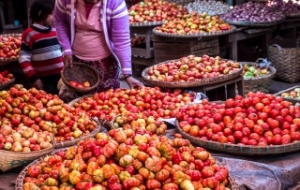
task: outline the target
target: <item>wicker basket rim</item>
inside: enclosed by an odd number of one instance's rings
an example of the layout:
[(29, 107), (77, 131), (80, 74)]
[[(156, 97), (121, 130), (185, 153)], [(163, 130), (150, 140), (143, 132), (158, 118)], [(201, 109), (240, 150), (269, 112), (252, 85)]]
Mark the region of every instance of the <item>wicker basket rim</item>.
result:
[[(298, 85), (291, 87), (280, 91), (274, 94), (276, 96), (280, 96), (282, 93), (290, 91), (296, 88), (300, 88), (300, 86)], [(288, 99), (294, 99), (292, 98), (285, 98)], [(300, 102), (300, 99), (299, 100)]]
[(0, 88), (4, 88), (14, 83), (15, 82), (15, 78), (14, 76), (11, 80), (4, 83), (0, 84)]
[(249, 26), (271, 26), (276, 25), (284, 21), (286, 19), (284, 18), (282, 19), (277, 21), (271, 22), (264, 22), (258, 23), (247, 21), (242, 21), (228, 20), (228, 19), (224, 21), (226, 22), (233, 25)]
[[(275, 76), (276, 72), (276, 68), (272, 66), (270, 66), (269, 69), (270, 69), (270, 73), (262, 76), (247, 78), (247, 77), (245, 78), (244, 76), (244, 80), (247, 81), (251, 81), (258, 80), (266, 78), (271, 78)], [(240, 64), (245, 65), (243, 64), (248, 64), (255, 65), (255, 63), (247, 62), (240, 62)]]
[[(242, 73), (243, 68), (241, 64), (240, 65), (240, 69), (233, 73), (225, 75), (221, 75), (217, 77), (203, 80), (203, 79), (196, 80), (192, 82), (184, 81), (186, 82), (179, 82), (177, 81), (173, 82), (159, 81), (155, 81), (147, 79), (146, 76), (147, 71), (154, 66), (166, 64), (168, 62), (173, 61), (177, 61), (181, 59), (175, 59), (173, 60), (168, 60), (151, 66), (146, 68), (142, 71), (142, 76), (144, 80), (150, 83), (160, 83), (165, 87), (176, 87), (174, 86), (181, 87), (191, 87), (205, 85), (214, 84), (222, 81), (231, 79)], [(228, 59), (224, 59), (222, 60), (226, 60)], [(230, 61), (229, 59), (228, 61)], [(235, 60), (234, 62), (236, 62)], [(239, 63), (238, 61), (237, 63)]]

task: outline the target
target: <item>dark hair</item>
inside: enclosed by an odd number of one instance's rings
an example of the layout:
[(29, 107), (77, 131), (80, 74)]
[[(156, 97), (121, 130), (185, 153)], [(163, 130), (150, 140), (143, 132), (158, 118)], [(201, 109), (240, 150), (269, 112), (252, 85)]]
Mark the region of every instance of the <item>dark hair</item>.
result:
[(34, 23), (35, 22), (45, 21), (48, 15), (52, 14), (53, 10), (54, 10), (55, 0), (35, 0), (32, 4), (30, 10), (30, 17)]

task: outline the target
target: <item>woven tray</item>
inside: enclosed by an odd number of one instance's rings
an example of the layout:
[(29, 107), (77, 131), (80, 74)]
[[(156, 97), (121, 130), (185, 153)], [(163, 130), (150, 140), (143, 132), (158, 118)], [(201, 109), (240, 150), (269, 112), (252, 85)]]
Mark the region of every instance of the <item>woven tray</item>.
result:
[[(18, 56), (14, 58), (0, 58), (0, 65), (4, 65), (9, 64), (9, 63), (18, 61)], [(20, 37), (23, 35), (20, 33), (12, 33), (10, 34), (4, 34), (0, 35), (2, 37)]]
[(286, 19), (283, 19), (278, 21), (272, 22), (257, 23), (246, 21), (238, 21), (226, 20), (224, 21), (232, 25), (241, 26), (247, 26), (260, 27), (264, 27), (273, 26), (278, 24), (284, 21)]
[[(270, 66), (269, 69), (270, 73), (269, 74), (257, 77), (247, 78), (244, 77), (244, 94), (246, 94), (249, 92), (254, 92), (259, 91), (267, 93), (269, 92), (269, 88), (271, 84), (272, 80), (275, 76), (276, 72), (276, 70), (274, 67)], [(245, 64), (252, 65), (256, 65), (256, 63), (250, 62), (239, 62), (243, 65)]]
[[(293, 86), (293, 87), (283, 90), (274, 94), (276, 96), (281, 96), (282, 93), (288, 92), (296, 88), (300, 88), (300, 86)], [(300, 101), (300, 97), (299, 99), (293, 98), (282, 98), (285, 100), (293, 103), (294, 104), (299, 103)]]
[[(74, 64), (73, 62), (73, 67), (64, 67), (64, 68), (61, 72), (61, 77), (63, 81), (69, 88), (73, 89), (78, 92), (82, 92), (84, 93), (92, 91), (98, 86), (100, 80), (99, 77), (98, 72), (92, 67), (87, 64), (83, 63), (75, 62)], [(75, 81), (82, 83), (89, 80), (91, 87), (85, 88), (78, 88), (73, 86), (68, 82), (72, 80)]]
[[(53, 151), (52, 153), (37, 159), (32, 162), (25, 167), (19, 174), (16, 180), (15, 185), (15, 190), (24, 190), (23, 188), (24, 184), (24, 180), (26, 176), (28, 168), (32, 166), (36, 165), (43, 161), (43, 159), (47, 156), (52, 155), (60, 151), (63, 151), (67, 149), (65, 148), (61, 148), (63, 149), (58, 149)], [(235, 181), (233, 177), (229, 174), (228, 178), (228, 182), (229, 182), (227, 186), (230, 190), (238, 190), (240, 189), (238, 185)]]
[(156, 35), (165, 37), (169, 37), (184, 38), (189, 38), (206, 37), (210, 37), (224, 35), (231, 33), (233, 33), (236, 29), (236, 27), (232, 25), (230, 26), (233, 27), (229, 30), (217, 32), (212, 32), (208, 33), (202, 32), (204, 33), (188, 34), (183, 34), (185, 35), (177, 34), (173, 34), (161, 32), (156, 30), (156, 28), (153, 29), (153, 33)]
[(8, 87), (9, 87), (15, 83), (15, 77), (10, 80), (10, 81), (0, 84), (0, 90), (4, 89)]
[[(240, 64), (240, 69), (236, 72), (231, 74), (219, 76), (219, 77), (212, 78), (206, 79), (201, 79), (193, 81), (183, 82), (172, 82), (160, 81), (156, 81), (150, 80), (146, 78), (146, 74), (151, 67), (149, 67), (143, 70), (142, 72), (142, 76), (145, 81), (150, 84), (162, 87), (173, 88), (178, 88), (195, 87), (207, 85), (224, 82), (237, 77), (240, 76), (243, 70), (243, 68)], [(160, 65), (170, 61), (166, 61), (155, 65)]]
[[(0, 170), (3, 172), (5, 172), (11, 169), (25, 165), (26, 165), (34, 160), (52, 152), (54, 149), (54, 145), (50, 148), (44, 149), (39, 151), (25, 152), (16, 152), (10, 151), (0, 150)], [(54, 142), (54, 137), (53, 140), (52, 142)]]
[(130, 23), (130, 27), (143, 27), (154, 26), (158, 26), (163, 24), (163, 21), (158, 21), (160, 22), (150, 22), (136, 23)]
[(71, 140), (70, 141), (58, 142), (55, 143), (54, 146), (55, 149), (59, 148), (63, 148), (75, 145), (80, 141), (85, 139), (87, 138), (94, 137), (101, 129), (101, 123), (99, 122), (97, 122), (98, 124), (94, 130), (90, 133), (82, 136), (82, 137)]
[(246, 145), (242, 146), (235, 144), (220, 143), (215, 141), (205, 140), (199, 139), (201, 138), (194, 137), (184, 132), (179, 126), (178, 122), (177, 120), (176, 127), (177, 129), (181, 135), (185, 138), (189, 140), (194, 144), (208, 149), (224, 152), (239, 155), (275, 155), (293, 152), (300, 150), (300, 141), (298, 142), (291, 143), (286, 145), (272, 145), (264, 147)]

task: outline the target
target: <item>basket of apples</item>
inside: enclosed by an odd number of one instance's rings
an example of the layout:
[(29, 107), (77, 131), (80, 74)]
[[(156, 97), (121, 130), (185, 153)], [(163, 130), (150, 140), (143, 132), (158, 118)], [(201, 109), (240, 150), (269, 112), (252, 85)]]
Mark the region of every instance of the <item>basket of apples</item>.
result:
[(15, 78), (12, 73), (11, 74), (8, 70), (4, 70), (0, 72), (0, 89), (4, 89), (14, 84), (15, 80)]
[(8, 63), (17, 61), (18, 59), (21, 43), (21, 34), (2, 34), (4, 35), (0, 35), (0, 64), (8, 64)]
[(111, 190), (159, 189), (164, 190), (174, 189), (175, 190), (214, 189), (224, 189), (239, 190), (238, 186), (231, 177), (227, 167), (216, 163), (215, 159), (206, 149), (199, 147), (195, 147), (187, 140), (177, 133), (172, 140), (164, 136), (150, 135), (140, 135), (129, 129), (124, 130), (120, 129), (113, 129), (108, 134), (102, 133), (98, 133), (95, 138), (86, 139), (73, 146), (63, 150), (58, 151), (35, 161), (22, 170), (17, 178), (15, 188), (16, 190), (31, 189), (63, 189), (68, 190), (77, 189), (102, 190), (106, 189)]
[(78, 92), (82, 92), (84, 93), (93, 91), (98, 86), (99, 82), (99, 76), (97, 71), (92, 67), (87, 64), (83, 63), (75, 62), (72, 67), (64, 67), (64, 68), (61, 73), (61, 77), (64, 83), (69, 87), (73, 89)]

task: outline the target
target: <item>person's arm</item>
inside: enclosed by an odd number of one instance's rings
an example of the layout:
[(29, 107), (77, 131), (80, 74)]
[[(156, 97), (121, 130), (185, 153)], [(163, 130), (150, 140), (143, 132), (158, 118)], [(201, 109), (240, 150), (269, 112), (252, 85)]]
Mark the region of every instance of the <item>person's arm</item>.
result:
[(71, 14), (70, 9), (67, 9), (67, 7), (63, 0), (56, 0), (54, 11), (55, 27), (57, 32), (57, 36), (58, 40), (62, 47), (64, 55), (72, 55), (71, 46), (70, 28), (70, 24), (67, 17)]

